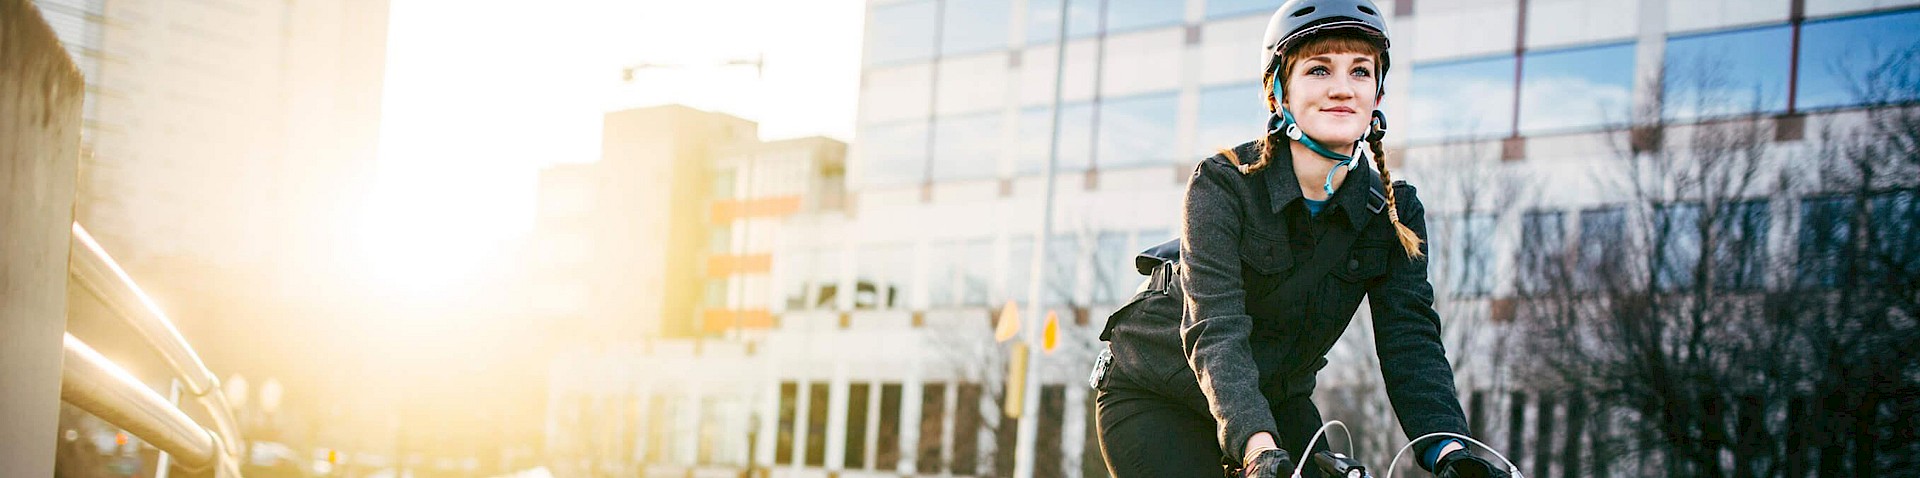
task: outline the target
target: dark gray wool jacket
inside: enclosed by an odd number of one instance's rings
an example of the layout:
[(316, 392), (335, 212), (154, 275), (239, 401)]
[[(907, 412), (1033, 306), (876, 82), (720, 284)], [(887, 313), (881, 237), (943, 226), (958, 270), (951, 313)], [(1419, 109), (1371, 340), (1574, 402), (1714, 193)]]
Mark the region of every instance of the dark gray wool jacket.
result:
[[(1425, 260), (1410, 260), (1386, 216), (1382, 180), (1370, 163), (1354, 169), (1318, 215), (1309, 215), (1286, 148), (1281, 146), (1264, 169), (1245, 175), (1224, 155), (1216, 155), (1197, 166), (1186, 189), (1180, 252), (1185, 271), (1180, 281), (1187, 295), (1181, 328), (1182, 345), (1217, 425), (1221, 449), (1235, 459), (1244, 455), (1246, 441), (1257, 432), (1270, 431), (1281, 442), (1269, 403), (1310, 398), (1315, 374), (1328, 363), (1324, 357), (1352, 319), (1363, 297), (1369, 297), (1378, 353), (1389, 399), (1409, 439), (1440, 430), (1464, 434), (1468, 432), (1440, 337), (1440, 325)], [(1290, 269), (1306, 265), (1320, 239), (1332, 228), (1361, 228), (1345, 261), (1336, 262), (1330, 273), (1304, 290), (1277, 291)], [(1424, 209), (1413, 187), (1397, 181), (1393, 186), (1401, 221), (1425, 240)], [(1252, 163), (1260, 154), (1251, 141), (1234, 149), (1242, 161)]]

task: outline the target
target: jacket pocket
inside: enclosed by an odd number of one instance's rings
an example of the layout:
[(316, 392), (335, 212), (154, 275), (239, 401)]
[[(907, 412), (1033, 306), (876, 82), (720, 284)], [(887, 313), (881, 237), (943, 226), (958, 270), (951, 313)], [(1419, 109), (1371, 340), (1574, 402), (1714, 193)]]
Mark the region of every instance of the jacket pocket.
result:
[(1369, 245), (1365, 246), (1357, 245), (1349, 250), (1347, 259), (1344, 264), (1337, 264), (1333, 274), (1348, 282), (1363, 284), (1368, 281), (1383, 276), (1387, 271), (1388, 267), (1386, 263), (1388, 255), (1385, 247)]
[(1276, 275), (1291, 267), (1290, 248), (1279, 233), (1261, 230), (1252, 226), (1244, 228), (1240, 238), (1240, 254), (1243, 262), (1250, 270), (1266, 275)]

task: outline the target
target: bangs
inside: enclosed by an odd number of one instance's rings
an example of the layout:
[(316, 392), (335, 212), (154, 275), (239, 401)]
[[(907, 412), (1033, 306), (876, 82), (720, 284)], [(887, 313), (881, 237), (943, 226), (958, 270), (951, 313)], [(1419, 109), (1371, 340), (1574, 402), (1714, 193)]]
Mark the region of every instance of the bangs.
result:
[(1366, 55), (1378, 62), (1381, 48), (1375, 41), (1362, 35), (1345, 32), (1332, 32), (1305, 40), (1286, 54), (1288, 70), (1301, 59), (1330, 54), (1346, 53)]

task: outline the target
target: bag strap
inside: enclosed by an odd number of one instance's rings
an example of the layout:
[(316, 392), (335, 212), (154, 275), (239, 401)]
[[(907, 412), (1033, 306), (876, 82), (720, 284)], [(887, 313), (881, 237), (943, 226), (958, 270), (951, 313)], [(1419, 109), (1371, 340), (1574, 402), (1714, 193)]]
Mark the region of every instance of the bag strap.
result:
[(1296, 270), (1272, 290), (1268, 294), (1308, 290), (1307, 286), (1324, 278), (1343, 259), (1347, 258), (1348, 252), (1362, 230), (1369, 226), (1378, 217), (1382, 215), (1378, 211), (1368, 216), (1368, 220), (1351, 228), (1335, 227), (1325, 233), (1313, 251), (1313, 255), (1306, 264)]

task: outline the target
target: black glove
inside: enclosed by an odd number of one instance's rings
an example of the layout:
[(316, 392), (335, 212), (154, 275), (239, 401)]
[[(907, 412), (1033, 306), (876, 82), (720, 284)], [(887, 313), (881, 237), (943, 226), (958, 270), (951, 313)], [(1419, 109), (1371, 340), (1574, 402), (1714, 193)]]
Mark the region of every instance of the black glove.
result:
[(1245, 478), (1284, 478), (1290, 476), (1294, 468), (1294, 464), (1286, 451), (1277, 448), (1263, 451), (1256, 455), (1254, 459), (1244, 465), (1241, 476)]
[(1505, 469), (1472, 454), (1463, 449), (1454, 451), (1440, 458), (1436, 463), (1436, 478), (1510, 478), (1510, 474)]

